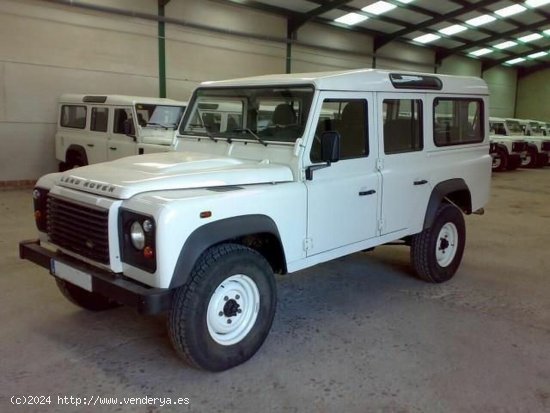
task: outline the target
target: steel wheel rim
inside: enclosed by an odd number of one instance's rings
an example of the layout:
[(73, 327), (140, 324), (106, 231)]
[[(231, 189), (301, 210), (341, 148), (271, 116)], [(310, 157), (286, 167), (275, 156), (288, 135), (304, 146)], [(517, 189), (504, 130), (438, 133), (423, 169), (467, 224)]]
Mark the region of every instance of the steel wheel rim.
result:
[(256, 284), (249, 276), (242, 274), (237, 274), (229, 277), (222, 282), (215, 290), (210, 299), (207, 311), (207, 325), (210, 336), (216, 342), (221, 345), (227, 346), (235, 344), (243, 340), (248, 334), (253, 327), (257, 319), (260, 305), (260, 294)]
[(458, 247), (458, 231), (456, 225), (448, 221), (441, 229), (436, 240), (436, 259), (439, 266), (446, 267), (451, 264), (456, 254)]
[(497, 155), (493, 159), (493, 168), (498, 168), (500, 167), (502, 162), (501, 157)]
[(532, 155), (528, 154), (522, 159), (522, 166), (525, 166), (530, 164), (531, 162), (531, 156)]

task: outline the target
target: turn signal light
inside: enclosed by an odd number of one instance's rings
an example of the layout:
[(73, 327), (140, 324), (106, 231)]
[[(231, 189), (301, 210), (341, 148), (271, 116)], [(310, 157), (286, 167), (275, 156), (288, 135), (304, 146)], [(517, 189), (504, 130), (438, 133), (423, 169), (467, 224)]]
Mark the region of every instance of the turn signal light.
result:
[(143, 254), (144, 258), (148, 259), (152, 259), (154, 256), (154, 250), (150, 246), (146, 246), (143, 250)]
[(36, 221), (38, 221), (42, 218), (42, 214), (40, 210), (36, 210), (35, 212), (34, 210), (34, 216)]

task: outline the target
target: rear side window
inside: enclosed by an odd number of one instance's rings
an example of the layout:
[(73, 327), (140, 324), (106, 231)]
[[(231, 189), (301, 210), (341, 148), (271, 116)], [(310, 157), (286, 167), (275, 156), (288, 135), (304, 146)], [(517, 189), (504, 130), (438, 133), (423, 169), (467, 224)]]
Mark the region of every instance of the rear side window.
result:
[(434, 143), (438, 146), (456, 145), (482, 142), (484, 138), (483, 123), (483, 101), (479, 99), (455, 98), (456, 99), (442, 98), (438, 98), (434, 100)]
[(423, 149), (423, 143), (422, 104), (422, 100), (416, 99), (385, 99), (383, 102), (383, 108), (384, 124), (383, 128), (384, 138), (384, 150), (385, 154), (393, 154), (420, 151)]
[(68, 105), (63, 105), (61, 109), (61, 113), (60, 124), (63, 127), (73, 128), (84, 129), (86, 125), (86, 118), (87, 110), (86, 106)]
[(108, 108), (103, 108), (93, 107), (91, 113), (91, 119), (90, 130), (100, 132), (107, 132), (108, 116)]

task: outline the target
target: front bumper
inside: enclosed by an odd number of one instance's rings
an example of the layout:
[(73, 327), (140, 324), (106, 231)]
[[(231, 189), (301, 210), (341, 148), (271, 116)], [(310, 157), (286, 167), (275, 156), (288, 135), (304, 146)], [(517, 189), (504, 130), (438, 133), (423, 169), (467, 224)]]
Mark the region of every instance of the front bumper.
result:
[(169, 310), (172, 300), (173, 290), (147, 287), (122, 276), (115, 275), (111, 272), (94, 267), (61, 253), (52, 251), (41, 246), (39, 239), (19, 242), (20, 258), (29, 260), (49, 270), (51, 275), (51, 263), (53, 259), (90, 276), (92, 292), (99, 294), (119, 303), (135, 308), (140, 314), (156, 314)]

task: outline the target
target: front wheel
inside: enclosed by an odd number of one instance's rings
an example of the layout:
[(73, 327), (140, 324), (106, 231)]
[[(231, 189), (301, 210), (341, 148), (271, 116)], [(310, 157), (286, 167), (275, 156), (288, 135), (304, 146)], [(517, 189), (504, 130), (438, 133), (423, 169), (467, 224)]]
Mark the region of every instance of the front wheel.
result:
[(411, 254), (411, 263), (418, 277), (428, 282), (439, 283), (447, 281), (453, 277), (459, 266), (462, 258), (465, 244), (465, 225), (462, 212), (455, 206), (448, 204), (442, 204), (437, 211), (435, 219), (431, 227), (424, 229), (421, 233), (417, 234), (412, 237), (410, 254)]
[(500, 148), (497, 148), (495, 153), (493, 155), (492, 170), (496, 172), (500, 172), (504, 171), (508, 169), (508, 157), (507, 153), (504, 149)]
[(197, 262), (186, 284), (176, 290), (168, 322), (169, 335), (176, 352), (191, 366), (212, 371), (222, 371), (241, 364), (253, 356), (263, 343), (268, 334), (274, 317), (276, 305), (276, 287), (272, 270), (268, 262), (256, 251), (238, 244), (221, 244), (206, 251)]

